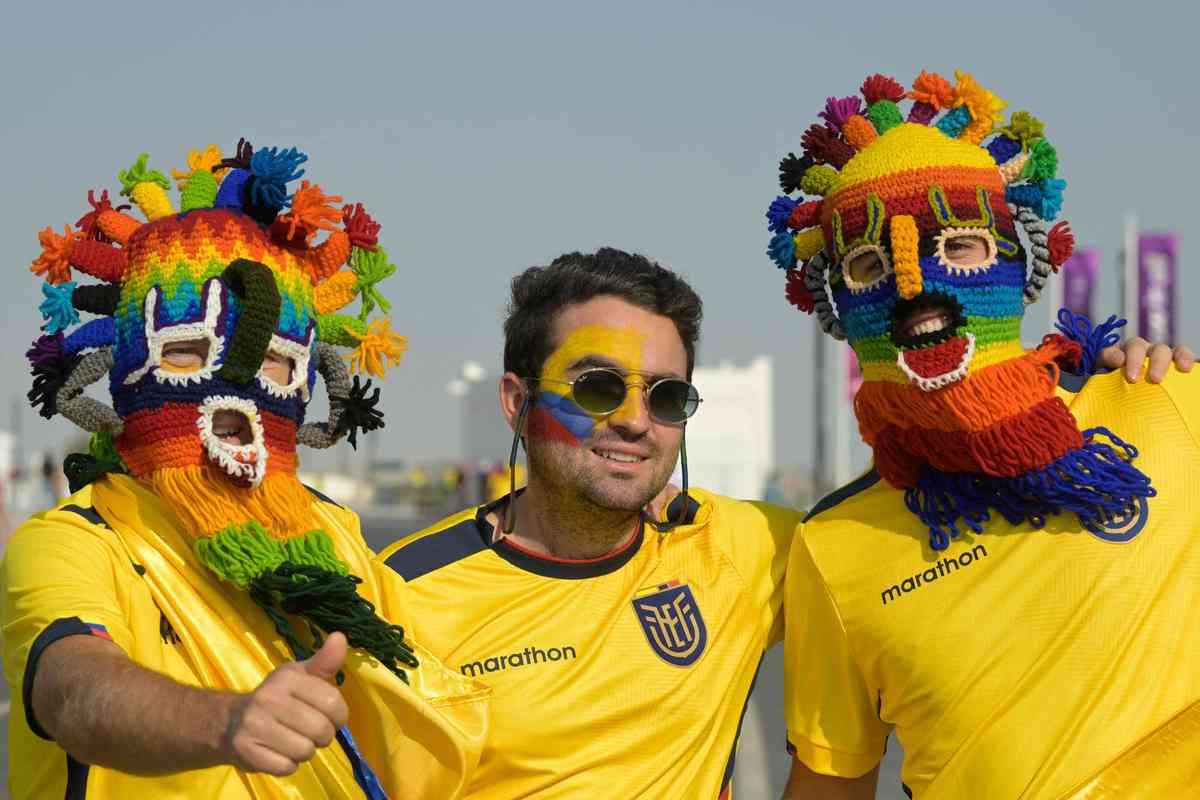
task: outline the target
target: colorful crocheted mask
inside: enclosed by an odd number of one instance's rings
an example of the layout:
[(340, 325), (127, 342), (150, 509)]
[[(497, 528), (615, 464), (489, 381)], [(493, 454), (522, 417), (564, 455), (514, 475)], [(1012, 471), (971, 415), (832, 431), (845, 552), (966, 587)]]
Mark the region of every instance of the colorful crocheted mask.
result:
[[(150, 485), (176, 511), (201, 560), (222, 578), (250, 591), (285, 630), (276, 608), (298, 585), (295, 575), (327, 587), (314, 603), (287, 606), (323, 630), (346, 629), (351, 640), (396, 667), (402, 642), (372, 613), (364, 615), (358, 633), (345, 627), (344, 612), (355, 607), (354, 580), (336, 556), (327, 533), (313, 528), (312, 497), (297, 479), (297, 442), (320, 448), (383, 426), (377, 397), (348, 372), (364, 370), (378, 376), (402, 355), (403, 339), (388, 330), (388, 319), (368, 321), (375, 308), (389, 309), (375, 285), (395, 270), (377, 241), (379, 227), (359, 205), (346, 205), (305, 180), (290, 194), (287, 186), (301, 177), (306, 156), (293, 149), (254, 149), (243, 139), (234, 158), (223, 158), (215, 146), (189, 154), (189, 169), (178, 174), (181, 210), (177, 213), (168, 198), (169, 179), (147, 167), (145, 153), (118, 177), (147, 220), (143, 223), (89, 191), (90, 212), (60, 236), (48, 227), (39, 234), (43, 250), (30, 269), (46, 278), (42, 309), (45, 333), (28, 353), (36, 375), (30, 398), (47, 418), (58, 412), (97, 436), (95, 458), (73, 457), (65, 466), (74, 488), (97, 474), (96, 464), (123, 469)], [(328, 421), (304, 424), (305, 410), (318, 374), (324, 377), (332, 404)], [(82, 394), (86, 387), (108, 375), (113, 408)], [(100, 280), (101, 285), (75, 286), (72, 268)], [(281, 372), (263, 368), (268, 354), (291, 365)], [(362, 306), (357, 316), (335, 313), (358, 297)], [(168, 355), (181, 345), (193, 356), (181, 362)], [(356, 346), (348, 368), (337, 346)], [(79, 310), (101, 315), (80, 325)]]
[[(768, 207), (769, 255), (787, 274), (787, 298), (802, 311), (816, 312), (825, 333), (847, 340), (857, 355), (864, 380), (854, 402), (861, 432), (874, 451), (877, 470), (892, 485), (909, 491), (909, 506), (930, 525), (932, 547), (943, 550), (962, 522), (977, 532), (993, 507), (1015, 522), (1027, 518), (1040, 526), (1046, 513), (1068, 508), (1095, 525), (1151, 490), (1144, 476), (1088, 431), (1081, 432), (1063, 402), (1052, 394), (1060, 365), (1074, 368), (1094, 356), (1095, 344), (1110, 334), (1115, 322), (1092, 333), (1085, 356), (1074, 321), (1030, 352), (1018, 340), (1025, 305), (1036, 302), (1049, 275), (1070, 255), (1074, 240), (1065, 221), (1046, 229), (1059, 212), (1066, 182), (1056, 177), (1058, 159), (1037, 118), (1019, 111), (1000, 129), (1005, 102), (959, 71), (956, 84), (922, 71), (908, 93), (893, 79), (874, 74), (861, 85), (861, 97), (832, 98), (802, 137), (803, 157), (790, 154), (780, 164), (781, 195)], [(1090, 492), (1076, 489), (1097, 471), (1112, 474), (1113, 485), (1098, 481)], [(1063, 490), (1062, 495), (1029, 488), (1047, 480)], [(898, 105), (907, 97), (915, 102), (905, 116)], [(1021, 244), (1016, 222), (1027, 236), (1029, 251)], [(820, 199), (792, 198), (797, 190)]]

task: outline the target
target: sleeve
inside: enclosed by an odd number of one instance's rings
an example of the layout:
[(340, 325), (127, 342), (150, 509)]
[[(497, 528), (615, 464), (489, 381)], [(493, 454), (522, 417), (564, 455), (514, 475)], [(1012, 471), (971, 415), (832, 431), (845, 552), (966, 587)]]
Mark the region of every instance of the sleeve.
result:
[(800, 530), (792, 547), (786, 584), (785, 703), (789, 751), (814, 772), (845, 778), (860, 777), (882, 760), (889, 728), (877, 717), (878, 700), (867, 685), (854, 658), (838, 610), (812, 558)]
[(763, 540), (766, 550), (764, 562), (769, 576), (769, 597), (764, 607), (770, 615), (767, 648), (772, 647), (784, 637), (784, 608), (785, 578), (792, 546), (801, 517), (798, 511), (765, 503), (754, 502), (753, 506), (764, 516), (767, 536)]
[(0, 573), (0, 624), (2, 628), (4, 672), (12, 695), (19, 692), (30, 729), (41, 738), (50, 739), (34, 717), (29, 703), (39, 658), (48, 646), (69, 635), (90, 635), (110, 640), (128, 653), (133, 635), (119, 599), (116, 568), (118, 556), (84, 518), (70, 511), (50, 511), (30, 519), (15, 532), (6, 549)]
[(1162, 385), (1173, 403), (1194, 443), (1200, 446), (1200, 374), (1181, 373), (1172, 365)]

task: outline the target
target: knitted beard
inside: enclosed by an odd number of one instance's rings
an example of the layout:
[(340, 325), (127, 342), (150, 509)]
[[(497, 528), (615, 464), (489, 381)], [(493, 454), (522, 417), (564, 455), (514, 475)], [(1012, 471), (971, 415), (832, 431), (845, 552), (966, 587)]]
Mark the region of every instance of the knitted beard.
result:
[[(1089, 363), (1109, 327), (1083, 337), (1074, 323), (1029, 352), (1018, 341), (1025, 304), (1035, 302), (1047, 277), (1069, 254), (1073, 243), (1064, 222), (1047, 234), (1043, 221), (1057, 215), (1065, 182), (1055, 179), (1058, 156), (1042, 136), (1042, 124), (1022, 111), (984, 148), (979, 142), (992, 134), (1004, 103), (961, 72), (956, 86), (923, 72), (907, 96), (917, 101), (904, 120), (897, 103), (907, 95), (896, 82), (876, 74), (862, 85), (863, 98), (829, 99), (820, 124), (804, 133), (804, 158), (789, 155), (781, 165), (781, 184), (788, 193), (798, 188), (824, 199), (806, 202), (777, 197), (766, 214), (775, 234), (768, 252), (788, 273), (788, 298), (803, 310), (818, 313), (825, 331), (851, 343), (864, 379), (855, 399), (855, 412), (881, 477), (906, 492), (907, 506), (929, 526), (931, 547), (944, 550), (963, 524), (978, 533), (994, 508), (1014, 525), (1025, 520), (1040, 528), (1049, 512), (1072, 511), (1093, 531), (1154, 492), (1147, 478), (1130, 463), (1137, 451), (1103, 429), (1080, 431), (1063, 401), (1054, 395), (1060, 366), (1079, 367), (1086, 347)], [(1014, 214), (1029, 237), (1034, 257), (1029, 276)], [(865, 260), (877, 266), (864, 274), (859, 267)]]
[[(380, 619), (358, 593), (328, 534), (315, 526), (311, 495), (296, 477), (298, 440), (319, 448), (382, 426), (382, 416), (355, 377), (353, 385), (334, 345), (358, 345), (352, 364), (381, 376), (385, 362), (398, 360), (403, 345), (382, 320), (367, 325), (374, 306), (388, 307), (373, 285), (394, 270), (375, 241), (379, 226), (358, 206), (337, 210), (329, 204), (342, 201), (305, 182), (291, 197), (285, 189), (305, 157), (294, 150), (253, 150), (243, 141), (235, 159), (222, 159), (214, 147), (190, 157), (192, 172), (180, 174), (183, 213), (176, 214), (165, 194), (166, 178), (145, 168), (145, 155), (119, 177), (148, 220), (143, 224), (90, 193), (93, 210), (60, 238), (49, 228), (41, 233), (43, 252), (31, 269), (47, 276), (42, 309), (48, 331), (29, 352), (36, 378), (30, 397), (46, 417), (58, 412), (113, 444), (110, 462), (150, 485), (178, 516), (199, 560), (222, 579), (244, 589), (262, 606), (298, 658), (306, 657), (333, 629), (345, 632), (351, 645), (366, 650), (403, 678), (402, 664), (416, 665), (402, 631)], [(304, 424), (305, 410), (319, 373), (326, 379), (332, 406), (329, 422)], [(199, 348), (201, 364), (184, 368), (164, 358), (164, 347), (180, 341)], [(292, 362), (290, 381), (280, 385), (261, 367), (268, 351)], [(112, 409), (81, 394), (84, 387), (108, 374)], [(241, 443), (224, 442), (213, 428), (238, 418)], [(71, 267), (103, 280), (107, 285), (79, 287), (69, 280)], [(311, 643), (298, 637), (287, 614), (305, 621), (313, 635)], [(79, 322), (78, 309), (104, 315), (64, 335), (63, 330)], [(360, 296), (363, 309), (356, 318), (334, 312)], [(68, 461), (67, 472), (78, 479), (80, 461)], [(313, 244), (319, 230), (330, 232), (321, 243)]]

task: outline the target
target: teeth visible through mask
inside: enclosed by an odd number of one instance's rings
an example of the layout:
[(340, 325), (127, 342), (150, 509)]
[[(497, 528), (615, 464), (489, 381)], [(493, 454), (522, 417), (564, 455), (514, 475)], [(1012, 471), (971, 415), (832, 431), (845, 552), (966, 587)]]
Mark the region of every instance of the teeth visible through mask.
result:
[[(256, 405), (251, 401), (243, 398), (224, 396), (208, 397), (200, 408), (200, 415), (197, 421), (202, 443), (211, 461), (222, 469), (232, 478), (257, 486), (265, 475), (268, 454), (266, 450), (261, 419)], [(245, 444), (223, 441), (223, 437), (244, 436), (243, 421), (248, 424), (250, 441)], [(214, 416), (221, 418), (221, 422), (214, 424)], [(219, 412), (237, 412), (233, 416)]]

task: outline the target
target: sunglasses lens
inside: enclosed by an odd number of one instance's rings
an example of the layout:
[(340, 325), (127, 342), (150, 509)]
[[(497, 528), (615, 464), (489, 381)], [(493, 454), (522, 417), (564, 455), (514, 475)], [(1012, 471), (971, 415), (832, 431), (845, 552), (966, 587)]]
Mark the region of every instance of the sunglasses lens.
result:
[(573, 383), (572, 394), (575, 401), (584, 411), (595, 414), (608, 414), (619, 408), (624, 400), (626, 392), (626, 386), (623, 378), (616, 373), (605, 370), (593, 370), (581, 374)]
[(683, 380), (667, 379), (656, 382), (649, 393), (649, 411), (654, 418), (664, 423), (679, 423), (687, 419), (695, 413), (700, 401), (698, 392), (693, 385)]

